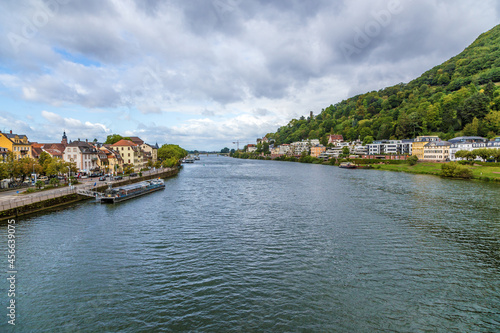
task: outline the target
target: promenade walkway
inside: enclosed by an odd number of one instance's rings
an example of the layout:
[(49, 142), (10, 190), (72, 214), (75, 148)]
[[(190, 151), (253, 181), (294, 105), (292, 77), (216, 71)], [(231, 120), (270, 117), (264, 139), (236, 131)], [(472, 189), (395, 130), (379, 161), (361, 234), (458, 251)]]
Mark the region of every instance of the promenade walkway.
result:
[(27, 189), (25, 188), (15, 190), (0, 192), (0, 211), (2, 211), (19, 207), (54, 198), (77, 193), (77, 190), (93, 190), (93, 189), (111, 184), (115, 186), (121, 183), (126, 183), (130, 180), (141, 179), (147, 176), (159, 175), (174, 170), (174, 168), (160, 168), (160, 169), (144, 171), (142, 173), (142, 177), (125, 177), (121, 180), (109, 181), (101, 181), (97, 178), (79, 179), (81, 183), (70, 187), (66, 186), (33, 193), (22, 193)]

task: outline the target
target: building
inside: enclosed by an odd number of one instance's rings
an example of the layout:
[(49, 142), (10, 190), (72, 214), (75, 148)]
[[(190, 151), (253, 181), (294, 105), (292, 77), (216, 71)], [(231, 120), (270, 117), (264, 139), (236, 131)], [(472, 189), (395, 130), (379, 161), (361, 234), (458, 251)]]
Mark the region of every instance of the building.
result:
[(107, 156), (105, 161), (102, 157), (100, 157), (101, 163), (104, 161), (104, 170), (108, 169), (107, 170), (108, 172), (117, 174), (123, 171), (123, 168), (124, 162), (120, 154), (115, 150), (114, 151), (111, 147), (107, 147), (103, 146), (98, 149)]
[(144, 144), (144, 141), (138, 137), (128, 137), (130, 138), (130, 142), (131, 141), (137, 145), (140, 146)]
[(93, 171), (97, 171), (99, 168), (98, 161), (99, 157), (98, 154), (97, 149), (86, 141), (76, 140), (67, 145), (64, 151), (63, 158), (65, 162), (76, 163), (76, 168), (81, 172), (85, 173), (89, 173)]
[(31, 144), (28, 140), (27, 135), (23, 135), (13, 134), (11, 130), (10, 133), (4, 133), (0, 132), (0, 147), (6, 148), (9, 152), (13, 152), (15, 159), (20, 159), (26, 157), (32, 157), (31, 148)]
[(247, 152), (252, 153), (256, 151), (257, 149), (256, 145), (254, 144), (248, 144), (247, 147)]
[(8, 154), (8, 149), (4, 147), (0, 147), (0, 162), (6, 161), (5, 160)]
[(332, 144), (336, 145), (336, 144), (344, 141), (343, 137), (344, 136), (335, 134), (336, 135), (329, 135), (328, 138), (328, 144)]
[(120, 155), (123, 160), (123, 163), (133, 166), (135, 171), (139, 171), (146, 167), (147, 161), (143, 152), (139, 145), (129, 140), (123, 139), (110, 146), (112, 149), (117, 151)]
[(310, 155), (313, 157), (319, 157), (322, 153), (326, 152), (326, 147), (322, 145), (316, 145), (311, 147), (311, 151)]
[(369, 146), (358, 145), (354, 145), (356, 146), (351, 147), (350, 151), (352, 154), (359, 155), (368, 155), (369, 152), (368, 147)]
[(443, 162), (449, 161), (449, 152), (451, 144), (447, 141), (432, 141), (427, 143), (424, 147), (424, 155), (422, 159), (420, 159), (424, 161)]
[(412, 146), (412, 155), (417, 157), (420, 161), (424, 159), (424, 147), (427, 143), (441, 141), (441, 139), (437, 136), (419, 136), (413, 141)]
[[(450, 144), (450, 152), (449, 157), (450, 161), (455, 161), (463, 159), (455, 157), (456, 152), (462, 150), (471, 151), (477, 149), (486, 148), (488, 141), (486, 138), (472, 136), (468, 137), (462, 136), (464, 137), (457, 137), (449, 140)], [(480, 160), (480, 158), (477, 159)]]
[(158, 150), (159, 148), (157, 142), (155, 145), (151, 145), (146, 143), (144, 143), (141, 145), (140, 146), (144, 153), (147, 160), (151, 160), (152, 163), (155, 163), (158, 159)]
[(60, 143), (41, 143), (33, 142), (31, 143), (32, 149), (32, 158), (38, 159), (41, 153), (45, 152), (52, 156), (51, 157), (63, 159), (63, 155), (66, 147), (68, 145), (66, 133), (64, 131), (63, 134), (62, 139)]
[(385, 154), (400, 155), (411, 155), (412, 149), (413, 140), (383, 140), (375, 141), (371, 144), (368, 144), (368, 155), (381, 155)]
[(320, 143), (319, 139), (311, 139), (309, 140), (304, 140), (296, 142), (291, 143), (290, 146), (291, 151), (293, 155), (300, 155), (305, 151), (309, 154), (311, 147), (318, 145), (320, 145)]
[(282, 155), (288, 155), (290, 153), (291, 149), (289, 144), (283, 144), (279, 146), (279, 154)]

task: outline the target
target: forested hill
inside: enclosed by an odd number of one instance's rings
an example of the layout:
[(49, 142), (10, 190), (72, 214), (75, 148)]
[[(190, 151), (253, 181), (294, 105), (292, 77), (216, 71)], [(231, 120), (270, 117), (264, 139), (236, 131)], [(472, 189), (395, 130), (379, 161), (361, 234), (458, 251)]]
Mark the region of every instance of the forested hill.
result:
[(359, 138), (365, 142), (380, 139), (396, 139), (411, 138), (421, 135), (437, 134), (444, 140), (460, 135), (478, 135), (491, 138), (500, 134), (500, 25), (481, 35), (461, 53), (440, 65), (433, 68), (407, 84), (401, 83), (384, 89), (355, 96), (324, 109), (316, 116), (292, 120), (275, 133), (267, 133), (267, 137), (275, 140), (277, 144), (288, 143), (305, 139), (320, 139), (324, 144), (327, 134), (342, 134), (346, 140), (354, 140)]

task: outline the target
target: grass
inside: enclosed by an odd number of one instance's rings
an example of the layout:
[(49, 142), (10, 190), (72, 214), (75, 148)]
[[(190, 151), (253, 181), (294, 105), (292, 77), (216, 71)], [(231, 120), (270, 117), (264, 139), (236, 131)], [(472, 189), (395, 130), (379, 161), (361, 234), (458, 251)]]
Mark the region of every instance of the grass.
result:
[[(441, 167), (442, 163), (431, 163), (425, 162), (423, 163), (418, 163), (412, 167), (408, 164), (388, 165), (382, 164), (378, 165), (374, 165), (374, 168), (381, 170), (404, 172), (418, 174), (426, 174), (440, 176), (441, 172)], [(477, 179), (487, 181), (493, 181), (500, 182), (500, 167), (494, 166), (487, 166), (475, 165), (473, 166), (465, 166), (473, 171), (473, 179)]]

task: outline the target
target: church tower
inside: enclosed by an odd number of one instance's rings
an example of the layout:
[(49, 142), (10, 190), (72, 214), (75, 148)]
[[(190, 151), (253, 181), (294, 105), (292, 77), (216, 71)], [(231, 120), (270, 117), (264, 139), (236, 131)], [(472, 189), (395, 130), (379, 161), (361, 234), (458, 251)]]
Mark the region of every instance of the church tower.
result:
[(64, 130), (61, 143), (65, 145), (65, 146), (68, 145), (67, 138), (65, 131)]

